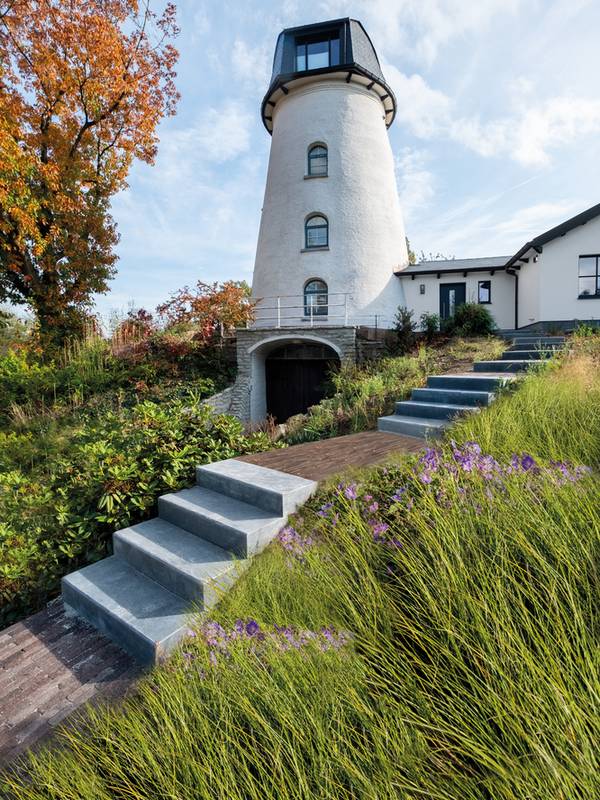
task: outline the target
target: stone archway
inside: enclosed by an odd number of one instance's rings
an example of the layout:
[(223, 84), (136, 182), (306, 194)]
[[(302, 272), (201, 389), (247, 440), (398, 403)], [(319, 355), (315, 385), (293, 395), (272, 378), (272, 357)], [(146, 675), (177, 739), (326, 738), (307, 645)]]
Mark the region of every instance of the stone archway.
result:
[(302, 342), (284, 344), (271, 351), (265, 359), (266, 409), (267, 415), (272, 416), (278, 423), (282, 423), (295, 414), (304, 413), (309, 407), (318, 403), (326, 396), (329, 375), (332, 369), (339, 367), (340, 361), (336, 353), (327, 345), (315, 343)]
[(251, 378), (250, 417), (255, 422), (265, 419), (270, 413), (280, 423), (297, 413), (304, 413), (309, 406), (317, 403), (325, 396), (328, 372), (341, 364), (340, 351), (334, 344), (316, 336), (289, 337), (275, 336), (264, 341), (252, 348), (250, 355), (252, 363)]

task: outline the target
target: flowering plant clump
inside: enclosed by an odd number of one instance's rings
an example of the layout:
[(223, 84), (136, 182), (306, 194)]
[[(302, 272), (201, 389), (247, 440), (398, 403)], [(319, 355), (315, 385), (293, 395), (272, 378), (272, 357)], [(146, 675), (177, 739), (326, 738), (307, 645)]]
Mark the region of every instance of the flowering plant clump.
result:
[(277, 541), (288, 555), (287, 564), (291, 567), (294, 561), (305, 562), (307, 552), (313, 548), (315, 541), (312, 536), (303, 536), (293, 527), (288, 525), (281, 530), (277, 537)]
[(373, 473), (368, 486), (355, 482), (338, 484), (330, 500), (319, 507), (316, 514), (322, 521), (321, 526), (326, 530), (335, 529), (343, 512), (345, 525), (351, 524), (367, 530), (372, 541), (387, 548), (398, 549), (404, 546), (398, 535), (400, 517), (404, 526), (410, 527), (410, 514), (418, 512), (423, 503), (433, 503), (441, 508), (449, 509), (454, 505), (463, 510), (471, 509), (478, 515), (500, 495), (505, 496), (510, 480), (523, 480), (525, 489), (533, 492), (546, 484), (556, 487), (577, 483), (591, 473), (591, 468), (566, 462), (551, 461), (544, 466), (528, 453), (514, 454), (508, 462), (502, 463), (489, 454), (485, 454), (477, 442), (470, 441), (460, 446), (453, 440), (447, 448), (428, 448), (410, 465), (391, 465), (378, 470), (374, 479)]
[[(253, 652), (257, 655), (270, 644), (280, 651), (296, 650), (301, 651), (315, 646), (321, 652), (332, 650), (339, 651), (352, 641), (352, 635), (347, 631), (338, 631), (328, 626), (322, 627), (317, 631), (274, 625), (272, 630), (265, 630), (253, 619), (246, 620), (238, 619), (231, 628), (227, 629), (215, 621), (205, 621), (198, 630), (188, 629), (188, 638), (193, 639), (199, 637), (208, 646), (210, 663), (214, 665), (218, 664), (218, 656), (230, 656), (234, 646), (242, 642), (249, 643)], [(197, 657), (194, 652), (182, 651), (185, 662), (192, 663)]]

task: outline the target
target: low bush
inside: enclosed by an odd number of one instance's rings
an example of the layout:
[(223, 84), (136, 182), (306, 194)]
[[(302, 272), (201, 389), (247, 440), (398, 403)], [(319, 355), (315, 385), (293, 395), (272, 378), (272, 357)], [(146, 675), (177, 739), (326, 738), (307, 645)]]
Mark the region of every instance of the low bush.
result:
[(411, 350), (415, 343), (415, 338), (416, 325), (413, 319), (414, 312), (410, 309), (406, 307), (400, 306), (397, 312), (394, 324), (394, 328), (397, 336), (396, 353), (400, 355), (406, 354)]
[(420, 327), (424, 334), (426, 340), (429, 344), (433, 341), (440, 329), (440, 318), (438, 314), (434, 313), (423, 313), (420, 318)]
[(58, 592), (60, 577), (81, 565), (101, 558), (107, 553), (112, 531), (152, 516), (155, 512), (158, 495), (193, 484), (195, 465), (270, 448), (271, 442), (265, 434), (244, 435), (241, 423), (229, 416), (213, 414), (202, 402), (203, 393), (188, 390), (184, 395), (160, 401), (139, 399), (129, 405), (82, 416), (79, 426), (68, 428), (66, 441), (54, 446), (40, 458), (39, 451), (42, 446), (29, 431), (0, 433), (0, 627), (38, 608), (50, 597)]
[(494, 331), (496, 327), (493, 317), (489, 311), (485, 306), (478, 303), (464, 303), (457, 307), (453, 316), (443, 322), (443, 332), (449, 335), (458, 336), (482, 336), (491, 335)]
[[(117, 800), (173, 797), (227, 800), (397, 798), (587, 800), (598, 795), (596, 698), (600, 689), (597, 660), (600, 512), (598, 506), (599, 372), (576, 355), (560, 366), (528, 377), (522, 390), (504, 394), (494, 405), (452, 432), (456, 441), (334, 483), (308, 504), (222, 601), (210, 619), (196, 619), (181, 652), (142, 682), (138, 693), (119, 707), (90, 710), (86, 722), (62, 730), (57, 749), (41, 751), (4, 778), (6, 792), (16, 800)], [(550, 444), (532, 426), (531, 405), (558, 390), (565, 395), (558, 405), (542, 405), (540, 416), (558, 409), (571, 390), (571, 417), (550, 413), (543, 425)], [(490, 421), (480, 430), (494, 432), (485, 449), (463, 438), (486, 416)], [(565, 426), (591, 431), (580, 442)], [(510, 412), (516, 423), (502, 427)]]

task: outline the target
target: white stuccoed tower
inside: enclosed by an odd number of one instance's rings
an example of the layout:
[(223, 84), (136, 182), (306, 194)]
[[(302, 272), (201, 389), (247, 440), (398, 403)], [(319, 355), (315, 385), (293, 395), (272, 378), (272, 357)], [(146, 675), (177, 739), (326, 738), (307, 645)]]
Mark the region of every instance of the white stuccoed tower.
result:
[(391, 328), (398, 306), (404, 304), (402, 282), (393, 274), (408, 265), (404, 227), (395, 178), (394, 162), (387, 131), (396, 114), (396, 101), (383, 76), (374, 47), (360, 22), (346, 18), (282, 31), (277, 41), (271, 82), (262, 106), (263, 122), (273, 137), (253, 277), (253, 297), (259, 302), (255, 327), (358, 325)]

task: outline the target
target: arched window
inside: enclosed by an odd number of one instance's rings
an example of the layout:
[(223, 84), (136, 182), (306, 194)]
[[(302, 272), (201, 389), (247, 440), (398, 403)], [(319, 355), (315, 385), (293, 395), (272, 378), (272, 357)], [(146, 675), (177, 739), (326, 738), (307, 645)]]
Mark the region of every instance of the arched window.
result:
[(326, 283), (319, 279), (312, 279), (305, 284), (304, 291), (304, 310), (305, 316), (328, 315), (328, 288)]
[(326, 217), (316, 214), (307, 219), (305, 225), (305, 248), (309, 249), (311, 248), (328, 247), (328, 221)]
[(321, 144), (317, 144), (310, 147), (308, 153), (308, 176), (327, 176), (328, 172), (328, 150), (326, 146)]

